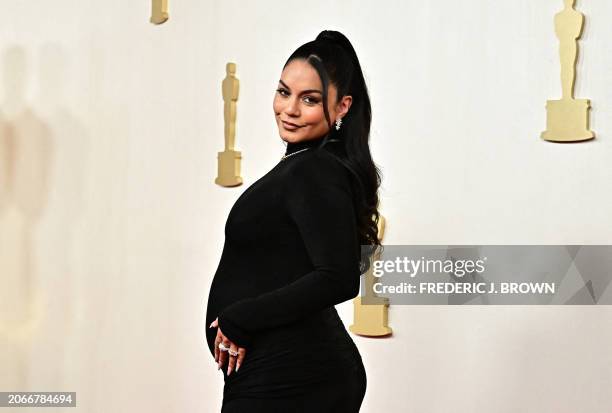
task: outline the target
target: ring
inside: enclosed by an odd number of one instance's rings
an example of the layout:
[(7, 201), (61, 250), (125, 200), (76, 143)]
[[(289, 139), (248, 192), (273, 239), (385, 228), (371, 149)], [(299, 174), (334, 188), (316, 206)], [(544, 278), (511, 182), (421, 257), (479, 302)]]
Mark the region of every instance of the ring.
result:
[(236, 351), (229, 350), (230, 357), (231, 356), (238, 356), (239, 353)]
[(218, 346), (221, 351), (229, 351), (230, 349), (223, 344), (223, 342), (220, 342)]

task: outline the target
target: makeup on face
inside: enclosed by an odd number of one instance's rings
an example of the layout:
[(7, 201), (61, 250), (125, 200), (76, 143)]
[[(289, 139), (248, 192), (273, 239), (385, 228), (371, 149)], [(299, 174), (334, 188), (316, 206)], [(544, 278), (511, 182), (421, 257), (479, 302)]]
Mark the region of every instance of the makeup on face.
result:
[[(304, 61), (297, 60), (289, 63), (283, 71), (274, 97), (273, 106), (278, 128), (282, 138), (297, 141), (323, 135), (329, 130), (323, 108), (323, 94), (321, 88), (321, 84), (318, 74), (314, 68)], [(335, 91), (330, 84), (328, 100), (332, 101)], [(329, 112), (333, 117), (333, 109)]]

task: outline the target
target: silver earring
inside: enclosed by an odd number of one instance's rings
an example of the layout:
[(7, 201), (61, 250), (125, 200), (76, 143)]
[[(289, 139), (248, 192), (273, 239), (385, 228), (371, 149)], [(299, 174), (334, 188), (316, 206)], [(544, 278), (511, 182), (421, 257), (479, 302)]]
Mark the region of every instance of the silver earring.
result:
[(339, 130), (341, 126), (342, 122), (341, 118), (338, 118), (335, 123), (336, 123), (336, 130)]

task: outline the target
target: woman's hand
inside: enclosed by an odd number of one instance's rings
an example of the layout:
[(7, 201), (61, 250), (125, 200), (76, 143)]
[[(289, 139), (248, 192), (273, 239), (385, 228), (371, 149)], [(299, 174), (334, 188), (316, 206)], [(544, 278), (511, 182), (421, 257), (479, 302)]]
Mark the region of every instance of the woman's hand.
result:
[[(218, 326), (218, 317), (211, 324), (209, 328), (217, 327), (217, 333), (214, 344), (215, 354), (215, 360), (218, 364), (218, 370), (222, 367), (229, 355), (229, 361), (227, 375), (229, 376), (234, 367), (237, 372), (242, 363), (246, 353), (246, 349), (242, 347), (238, 347), (235, 343), (231, 342), (226, 336), (224, 336), (221, 330)], [(223, 350), (218, 347), (221, 342), (225, 348), (230, 350)]]

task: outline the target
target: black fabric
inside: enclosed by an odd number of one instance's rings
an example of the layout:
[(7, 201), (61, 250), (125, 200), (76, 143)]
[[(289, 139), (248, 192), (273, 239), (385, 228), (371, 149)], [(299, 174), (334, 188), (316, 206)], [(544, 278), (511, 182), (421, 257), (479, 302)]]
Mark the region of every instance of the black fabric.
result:
[(354, 368), (345, 370), (333, 383), (325, 382), (319, 385), (308, 388), (308, 393), (301, 396), (286, 398), (263, 399), (255, 398), (235, 398), (223, 403), (221, 413), (242, 413), (255, 412), (278, 413), (316, 413), (321, 412), (350, 413), (359, 412), (365, 393), (367, 385), (366, 375), (362, 364), (358, 364)]
[[(333, 306), (357, 296), (359, 289), (359, 243), (356, 218), (351, 195), (349, 171), (329, 152), (340, 151), (341, 145), (330, 140), (325, 146), (319, 147), (322, 139), (288, 143), (286, 154), (295, 154), (278, 162), (272, 169), (243, 192), (230, 210), (225, 227), (225, 241), (218, 268), (213, 278), (207, 306), (206, 327), (218, 316), (220, 329), (229, 339), (246, 348), (246, 356), (240, 370), (227, 377), (227, 363), (222, 369), (225, 382), (223, 394), (223, 411), (300, 411), (286, 408), (300, 402), (318, 412), (358, 412), (365, 393), (366, 377), (361, 356)], [(214, 355), (215, 328), (207, 328), (206, 336), (210, 352)]]

